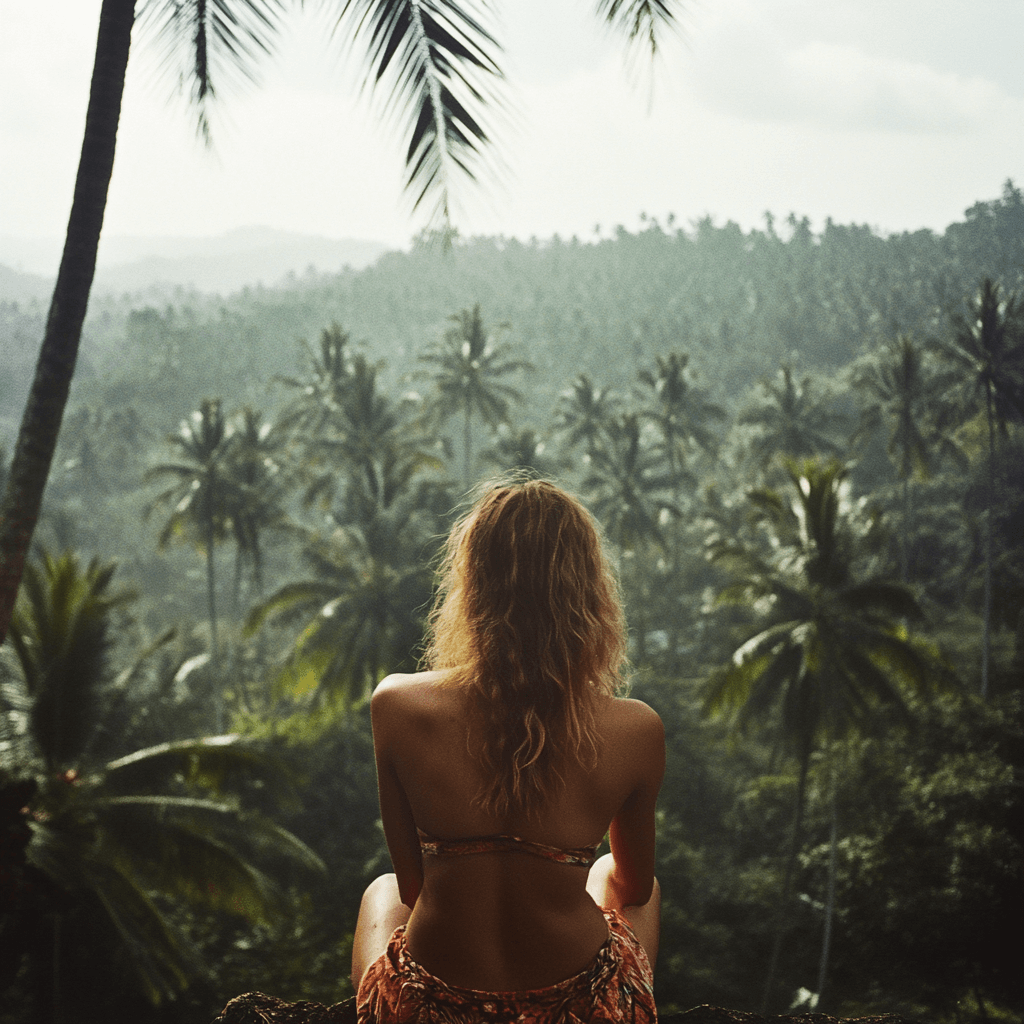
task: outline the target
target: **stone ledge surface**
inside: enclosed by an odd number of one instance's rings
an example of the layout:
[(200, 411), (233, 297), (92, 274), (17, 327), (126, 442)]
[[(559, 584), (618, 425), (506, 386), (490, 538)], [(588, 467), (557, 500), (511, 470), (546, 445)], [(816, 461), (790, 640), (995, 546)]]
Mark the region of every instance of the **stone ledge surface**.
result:
[[(355, 999), (350, 999), (331, 1005), (305, 1001), (289, 1002), (258, 992), (251, 992), (236, 997), (229, 1001), (213, 1024), (356, 1024)], [(703, 1004), (685, 1011), (660, 1016), (660, 1024), (925, 1024), (899, 1015), (890, 1014), (851, 1018), (838, 1018), (818, 1013), (767, 1016)]]
[(711, 1005), (702, 1005), (685, 1011), (658, 1016), (660, 1024), (926, 1024), (920, 1021), (893, 1014), (866, 1016), (851, 1018), (838, 1018), (820, 1013), (808, 1013), (796, 1015), (780, 1015), (764, 1016), (755, 1013), (731, 1010)]

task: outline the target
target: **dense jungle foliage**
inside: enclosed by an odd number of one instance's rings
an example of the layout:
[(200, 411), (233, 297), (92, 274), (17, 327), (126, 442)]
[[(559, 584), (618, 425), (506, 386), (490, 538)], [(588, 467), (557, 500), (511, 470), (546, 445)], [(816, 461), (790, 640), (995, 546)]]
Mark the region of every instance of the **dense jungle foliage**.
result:
[[(1000, 198), (977, 204), (945, 231), (890, 235), (829, 222), (819, 234), (797, 217), (750, 232), (706, 220), (684, 229), (652, 220), (603, 240), (462, 239), (445, 258), (424, 238), (366, 270), (315, 275), (226, 297), (95, 297), (35, 551), (2, 660), (0, 742), (0, 993), (4, 1020), (204, 1021), (243, 990), (333, 1003), (349, 994), (348, 953), (361, 891), (389, 863), (379, 828), (366, 696), (383, 674), (415, 666), (438, 546), (473, 483), (521, 467), (552, 478), (580, 494), (601, 521), (620, 571), (631, 629), (632, 693), (654, 705), (666, 723), (670, 759), (659, 811), (658, 873), (665, 898), (656, 990), (661, 1008), (814, 1006), (846, 1015), (883, 1010), (934, 1021), (1013, 1020), (1024, 1010), (1019, 916), (1024, 890), (1021, 688), (1024, 658), (1024, 196), (1008, 181)], [(35, 304), (0, 304), (0, 344), (8, 371), (0, 417), (14, 419), (45, 310)]]

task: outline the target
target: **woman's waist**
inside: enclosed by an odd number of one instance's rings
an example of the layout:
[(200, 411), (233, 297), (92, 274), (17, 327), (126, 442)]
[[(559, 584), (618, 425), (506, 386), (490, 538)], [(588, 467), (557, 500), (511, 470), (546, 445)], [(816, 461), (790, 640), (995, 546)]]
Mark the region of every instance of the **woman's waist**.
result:
[(451, 985), (491, 991), (520, 991), (552, 985), (584, 970), (609, 938), (608, 924), (602, 911), (585, 892), (581, 899), (552, 907), (538, 899), (510, 899), (478, 890), (475, 900), (436, 900), (425, 886), (405, 930), (410, 955), (426, 969)]

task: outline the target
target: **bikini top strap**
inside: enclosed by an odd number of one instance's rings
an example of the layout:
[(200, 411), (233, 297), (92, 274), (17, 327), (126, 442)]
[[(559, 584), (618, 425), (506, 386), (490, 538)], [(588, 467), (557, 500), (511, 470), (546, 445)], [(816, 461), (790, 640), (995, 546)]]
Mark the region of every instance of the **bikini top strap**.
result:
[(561, 864), (590, 867), (596, 859), (597, 846), (565, 849), (509, 835), (500, 834), (450, 839), (435, 837), (417, 828), (421, 851), (425, 855), (441, 857), (505, 851), (531, 854)]

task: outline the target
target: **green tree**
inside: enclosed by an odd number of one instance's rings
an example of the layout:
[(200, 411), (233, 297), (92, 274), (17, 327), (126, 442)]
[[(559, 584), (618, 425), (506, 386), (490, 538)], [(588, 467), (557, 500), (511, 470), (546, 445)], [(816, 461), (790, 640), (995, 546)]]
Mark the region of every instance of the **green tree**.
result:
[(279, 424), (264, 421), (262, 413), (245, 405), (235, 418), (228, 442), (225, 470), (230, 481), (229, 494), (233, 505), (229, 513), (231, 531), (236, 547), (235, 602), (237, 608), (244, 563), (249, 562), (255, 594), (262, 597), (264, 559), (263, 536), (268, 531), (287, 531), (294, 527), (286, 509), (292, 484), (286, 463), (286, 438)]
[(590, 505), (611, 540), (623, 551), (630, 551), (645, 544), (663, 542), (662, 518), (675, 510), (665, 494), (672, 480), (662, 472), (662, 462), (649, 438), (645, 438), (642, 423), (637, 413), (624, 413), (609, 420), (606, 429), (606, 442), (592, 454), (583, 488), (590, 500)]
[(525, 471), (537, 477), (550, 478), (556, 476), (563, 463), (556, 458), (549, 455), (547, 441), (532, 428), (527, 427), (517, 430), (509, 429), (507, 425), (501, 425), (498, 430), (498, 437), (495, 443), (481, 454), (483, 460), (494, 467), (499, 474), (515, 471)]
[(341, 520), (360, 522), (378, 510), (387, 509), (406, 492), (416, 476), (427, 469), (440, 470), (443, 465), (420, 428), (417, 401), (396, 402), (378, 387), (379, 365), (372, 364), (361, 353), (351, 361), (344, 389), (338, 393), (332, 419), (332, 428), (306, 438), (308, 484), (305, 501), (310, 504), (318, 500), (327, 505), (336, 497), (339, 467), (343, 478)]
[(984, 578), (981, 690), (983, 697), (988, 695), (991, 640), (993, 555), (992, 506), (996, 492), (995, 465), (997, 434), (1007, 435), (1008, 423), (1024, 419), (1024, 306), (1018, 305), (1018, 297), (1012, 294), (1004, 298), (999, 284), (986, 277), (965, 312), (953, 316), (953, 338), (937, 344), (938, 351), (955, 369), (971, 411), (981, 399), (986, 425), (989, 504), (985, 514), (984, 539)]
[(835, 439), (836, 417), (826, 406), (822, 397), (815, 395), (814, 379), (808, 374), (799, 382), (794, 379), (792, 367), (788, 364), (781, 367), (775, 379), (761, 380), (762, 397), (749, 403), (738, 417), (738, 422), (759, 428), (751, 443), (751, 454), (765, 468), (778, 454), (797, 459), (808, 457), (838, 455), (840, 451)]
[(861, 433), (867, 433), (885, 425), (888, 434), (887, 451), (900, 483), (902, 511), (900, 529), (900, 569), (903, 582), (907, 582), (909, 573), (908, 556), (912, 526), (911, 483), (912, 478), (927, 479), (933, 472), (941, 455), (956, 454), (955, 446), (938, 424), (936, 407), (941, 380), (926, 367), (925, 350), (909, 335), (900, 334), (891, 342), (884, 353), (875, 354), (853, 370), (853, 386), (864, 394), (866, 400), (861, 409)]
[[(909, 742), (886, 742), (880, 737), (859, 737), (848, 743), (839, 784), (839, 800), (843, 816), (852, 823), (841, 846), (838, 879), (843, 931), (837, 938), (833, 990), (862, 1013), (867, 1012), (866, 994), (877, 1007), (922, 1019), (991, 1020), (1014, 1015), (1010, 1008), (1022, 1005), (1024, 990), (1017, 945), (1006, 940), (1016, 929), (1016, 910), (1024, 899), (1024, 838), (1019, 827), (1024, 792), (1018, 784), (1022, 729), (1020, 690), (983, 701), (978, 693), (942, 692), (915, 706), (915, 730)], [(825, 846), (808, 852), (808, 871), (824, 874)]]
[[(420, 359), (435, 368), (429, 375), (434, 389), (433, 404), (438, 420), (443, 422), (456, 413), (461, 413), (463, 421), (463, 487), (467, 491), (472, 483), (473, 450), (472, 421), (476, 415), (491, 429), (508, 420), (511, 402), (522, 402), (523, 395), (517, 389), (501, 380), (510, 374), (533, 369), (533, 365), (525, 360), (513, 357), (511, 346), (498, 340), (484, 325), (479, 303), (471, 309), (464, 309), (448, 318), (454, 323), (441, 341), (420, 355)], [(506, 330), (504, 323), (497, 330)]]
[(233, 735), (176, 741), (125, 752), (125, 703), (140, 681), (147, 656), (170, 637), (166, 634), (119, 673), (113, 667), (116, 639), (124, 630), (124, 615), (131, 593), (111, 589), (115, 566), (94, 561), (83, 567), (72, 553), (55, 558), (44, 553), (39, 564), (30, 563), (11, 625), (14, 671), (2, 688), (0, 776), (35, 780), (30, 806), (28, 860), (69, 894), (52, 927), (53, 1019), (61, 1019), (60, 966), (79, 945), (77, 932), (97, 913), (104, 915), (116, 930), (143, 989), (153, 1002), (175, 997), (207, 970), (167, 908), (183, 901), (268, 923), (287, 908), (284, 894), (259, 863), (268, 853), (313, 870), (323, 868), (318, 858), (294, 836), (261, 815), (242, 810), (223, 788), (232, 780), (255, 776), (272, 785), (282, 767)]
[[(934, 665), (906, 633), (905, 621), (921, 616), (918, 605), (907, 587), (863, 571), (865, 537), (856, 533), (851, 510), (844, 508), (844, 469), (836, 462), (824, 465), (812, 460), (788, 465), (795, 494), (788, 498), (775, 490), (751, 491), (750, 502), (770, 541), (759, 550), (727, 536), (711, 535), (709, 557), (729, 571), (732, 579), (720, 592), (717, 600), (753, 610), (752, 635), (737, 648), (729, 664), (711, 674), (705, 705), (710, 712), (730, 715), (738, 728), (770, 728), (798, 763), (798, 773), (791, 843), (784, 875), (781, 910), (788, 913), (794, 867), (800, 846), (807, 777), (814, 750), (828, 747), (854, 730), (871, 731), (880, 721), (877, 711), (882, 708), (909, 723), (903, 690), (926, 688)], [(764, 998), (766, 1006), (774, 995), (775, 977), (786, 919), (783, 915), (772, 952)], [(822, 993), (832, 911), (828, 907), (818, 994)]]
[(555, 416), (555, 431), (562, 435), (564, 444), (571, 450), (583, 443), (588, 457), (599, 447), (603, 434), (610, 419), (617, 413), (619, 404), (618, 397), (610, 388), (596, 386), (586, 374), (580, 374), (573, 382), (571, 386), (560, 394)]
[(288, 404), (281, 417), (282, 426), (306, 436), (315, 436), (338, 429), (337, 420), (352, 373), (352, 359), (349, 345), (351, 336), (334, 321), (321, 331), (317, 352), (305, 340), (301, 343), (307, 358), (307, 370), (301, 377), (281, 376), (275, 379), (298, 394)]
[(657, 356), (654, 370), (642, 369), (639, 374), (640, 381), (649, 391), (649, 403), (641, 409), (641, 416), (656, 426), (659, 436), (659, 449), (667, 464), (673, 498), (678, 507), (681, 503), (682, 486), (689, 479), (685, 466), (694, 448), (709, 453), (715, 450), (718, 438), (708, 423), (725, 420), (727, 414), (721, 407), (709, 401), (687, 378), (688, 353), (670, 353), (667, 357)]
[(252, 609), (245, 627), (251, 635), (266, 624), (300, 628), (287, 653), (276, 687), (277, 695), (300, 698), (316, 693), (346, 708), (365, 698), (384, 672), (414, 669), (431, 593), (432, 578), (428, 566), (427, 537), (440, 535), (435, 523), (425, 528), (423, 508), (430, 503), (422, 493), (409, 495), (386, 510), (374, 510), (369, 520), (338, 527), (329, 537), (310, 536), (303, 548), (303, 559), (312, 571), (311, 577), (286, 584)]
[[(64, 248), (34, 378), (19, 431), (7, 486), (0, 507), (0, 641), (6, 632), (41, 503), (73, 375), (90, 292), (112, 170), (137, 0), (103, 0), (81, 154)], [(407, 127), (406, 182), (416, 207), (434, 199), (434, 213), (449, 234), (450, 191), (457, 175), (470, 176), (491, 140), (483, 122), (503, 75), (494, 55), (499, 46), (468, 5), (449, 0), (336, 0), (339, 17), (352, 39), (366, 44), (370, 83), (385, 84)], [(140, 29), (156, 33), (166, 47), (166, 65), (182, 67), (179, 79), (197, 112), (200, 133), (209, 136), (209, 112), (220, 71), (253, 78), (258, 59), (271, 51), (285, 5), (284, 0), (148, 0), (141, 9)], [(597, 12), (612, 26), (654, 49), (661, 30), (673, 22), (675, 4), (667, 0), (598, 0)]]
[(160, 532), (159, 543), (162, 548), (174, 538), (196, 544), (204, 554), (206, 567), (207, 610), (210, 629), (210, 646), (214, 677), (217, 730), (223, 730), (224, 708), (217, 673), (219, 651), (216, 591), (215, 545), (232, 534), (235, 514), (245, 501), (231, 474), (230, 459), (231, 426), (224, 416), (220, 400), (205, 400), (187, 421), (183, 421), (178, 432), (168, 437), (168, 442), (179, 450), (180, 461), (156, 464), (147, 473), (147, 479), (171, 478), (172, 483), (152, 500), (150, 510), (162, 505), (170, 506), (171, 512)]

